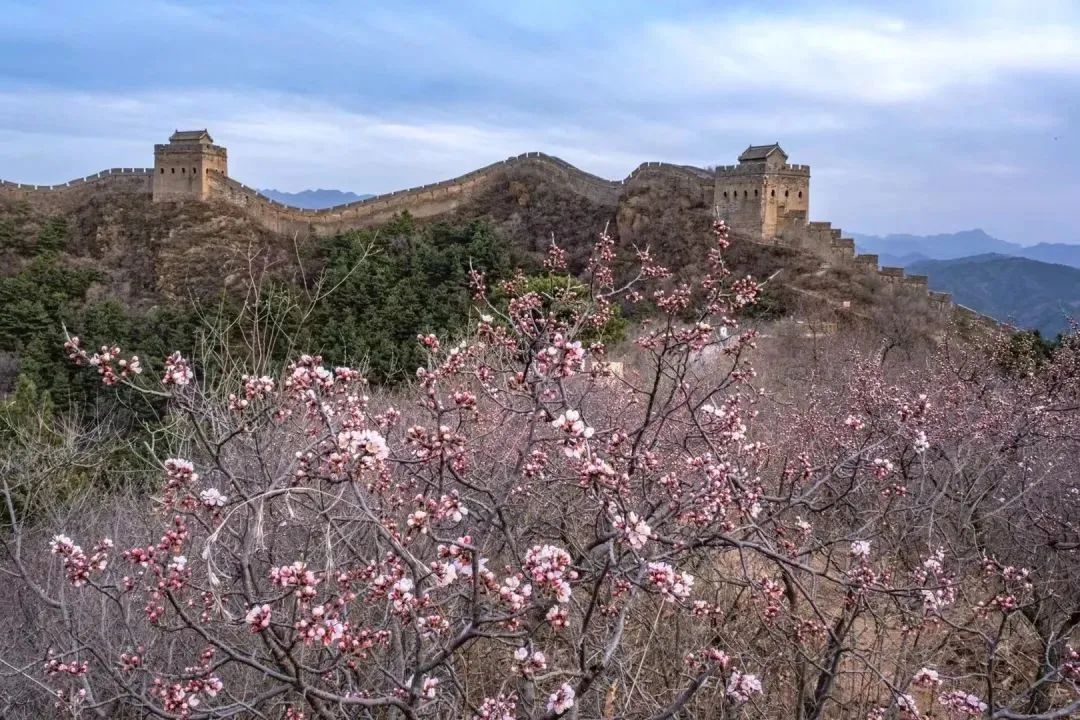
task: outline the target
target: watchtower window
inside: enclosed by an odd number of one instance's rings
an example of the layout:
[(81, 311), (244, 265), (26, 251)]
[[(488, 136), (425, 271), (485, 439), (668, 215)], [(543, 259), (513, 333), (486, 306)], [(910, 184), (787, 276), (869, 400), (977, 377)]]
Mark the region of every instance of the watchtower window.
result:
[(723, 197), (727, 199), (729, 194), (728, 191), (724, 191), (723, 193)]
[(798, 193), (798, 197), (801, 198), (802, 198), (803, 194), (802, 191), (799, 191)]
[(759, 190), (755, 189), (754, 194), (755, 197), (758, 197), (758, 191)]
[(771, 192), (771, 197), (775, 197), (775, 189), (772, 189)]
[(161, 174), (164, 174), (165, 172), (165, 168), (161, 168), (160, 171)]
[(748, 191), (746, 190), (744, 190), (744, 198), (748, 197)]
[(785, 190), (785, 195), (784, 193), (785, 198), (789, 197), (789, 191)]
[(192, 168), (192, 172), (193, 174), (197, 174), (197, 170), (196, 168)]
[(175, 168), (170, 168), (170, 170), (171, 174), (175, 174)]

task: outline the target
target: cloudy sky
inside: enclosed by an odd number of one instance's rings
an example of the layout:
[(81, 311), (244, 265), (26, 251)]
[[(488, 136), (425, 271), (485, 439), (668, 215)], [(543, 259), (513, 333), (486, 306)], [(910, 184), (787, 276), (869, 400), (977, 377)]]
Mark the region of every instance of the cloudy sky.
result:
[(65, 2), (0, 0), (0, 178), (51, 184), (113, 166), (147, 166), (153, 149), (175, 128), (206, 127), (230, 152), (230, 174), (249, 185), (294, 191), (319, 186), (376, 193), (443, 179), (522, 151), (543, 150), (605, 177), (620, 178), (645, 159), (704, 165), (727, 164), (748, 144), (780, 141), (794, 162), (813, 166), (813, 217), (857, 232), (946, 232), (978, 226), (1006, 240), (1080, 242), (1074, 209), (1080, 202), (1080, 8), (1076, 2), (865, 2), (659, 2), (552, 0), (541, 2), (253, 2)]

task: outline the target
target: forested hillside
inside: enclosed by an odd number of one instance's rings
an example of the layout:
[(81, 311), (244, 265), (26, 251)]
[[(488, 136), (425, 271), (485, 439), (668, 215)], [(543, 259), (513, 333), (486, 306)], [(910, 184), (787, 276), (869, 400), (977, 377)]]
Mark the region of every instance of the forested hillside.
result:
[(1045, 337), (1052, 338), (1068, 328), (1070, 318), (1080, 315), (1080, 269), (1023, 258), (989, 254), (950, 260), (924, 260), (908, 265), (909, 272), (928, 275), (931, 288), (952, 293), (957, 302), (1023, 329), (1039, 330)]

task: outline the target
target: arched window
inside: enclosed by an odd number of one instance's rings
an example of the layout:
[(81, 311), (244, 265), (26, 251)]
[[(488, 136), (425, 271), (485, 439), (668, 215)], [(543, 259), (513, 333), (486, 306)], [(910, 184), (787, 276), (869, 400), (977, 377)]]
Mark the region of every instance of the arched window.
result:
[(772, 189), (771, 192), (771, 197), (775, 197), (775, 189)]
[(728, 191), (724, 191), (723, 193), (723, 197), (726, 198), (729, 196)]
[(746, 190), (744, 190), (744, 194), (743, 196), (744, 198), (748, 197), (748, 191)]
[(754, 196), (757, 197), (758, 197), (758, 193), (759, 194), (757, 189), (755, 189), (754, 192)]
[(802, 191), (799, 191), (798, 193), (798, 197), (801, 198), (802, 198), (803, 194)]
[(175, 168), (170, 168), (170, 170), (171, 174), (175, 174)]
[(789, 197), (789, 191), (787, 190), (786, 189), (784, 194), (785, 198)]
[(193, 174), (197, 174), (197, 170), (196, 168), (192, 168), (192, 172)]
[(160, 170), (160, 173), (163, 174), (165, 173), (165, 168), (162, 167)]

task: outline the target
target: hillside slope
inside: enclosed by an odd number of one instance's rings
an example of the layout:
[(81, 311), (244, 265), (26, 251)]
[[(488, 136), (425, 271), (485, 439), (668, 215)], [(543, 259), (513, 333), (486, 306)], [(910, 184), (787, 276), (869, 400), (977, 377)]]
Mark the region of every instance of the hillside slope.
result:
[[(110, 193), (105, 186), (23, 200), (0, 199), (0, 352), (0, 395), (9, 390), (19, 372), (30, 372), (41, 387), (50, 388), (63, 361), (61, 326), (84, 336), (91, 345), (121, 340), (145, 356), (159, 355), (165, 346), (191, 347), (193, 327), (206, 322), (206, 314), (252, 307), (252, 283), (271, 289), (284, 308), (308, 302), (322, 273), (346, 281), (352, 262), (363, 263), (362, 283), (323, 305), (325, 325), (335, 332), (319, 334), (288, 317), (274, 318), (276, 332), (287, 327), (304, 350), (323, 353), (330, 362), (357, 362), (357, 353), (387, 357), (385, 377), (402, 371), (413, 360), (401, 349), (421, 332), (453, 332), (445, 315), (394, 287), (399, 280), (427, 299), (446, 296), (442, 306), (452, 307), (469, 293), (462, 274), (476, 258), (472, 248), (507, 248), (488, 253), (492, 266), (522, 265), (526, 273), (541, 274), (543, 259), (552, 240), (565, 250), (571, 274), (585, 273), (594, 239), (606, 228), (620, 252), (616, 272), (626, 278), (642, 249), (674, 272), (672, 283), (704, 273), (714, 211), (704, 193), (689, 193), (678, 174), (644, 170), (620, 193), (582, 193), (555, 174), (539, 173), (527, 162), (494, 170), (477, 193), (437, 219), (390, 219), (386, 225), (339, 238), (299, 232), (274, 233), (238, 206), (224, 202), (153, 203), (148, 194)], [(810, 251), (736, 237), (725, 258), (736, 277), (770, 278), (754, 317), (865, 323), (884, 325), (882, 318), (903, 316), (907, 326), (896, 331), (929, 337), (942, 318), (923, 301), (906, 303), (901, 313), (877, 275), (851, 263), (833, 263)], [(379, 257), (365, 257), (361, 248), (377, 239)], [(380, 329), (386, 318), (397, 318), (393, 334)]]
[(928, 275), (931, 288), (953, 293), (955, 300), (976, 310), (1026, 329), (1037, 329), (1045, 335), (1052, 337), (1066, 329), (1068, 316), (1080, 316), (1080, 269), (1028, 259), (991, 254), (947, 260), (921, 260), (907, 265), (908, 272)]

